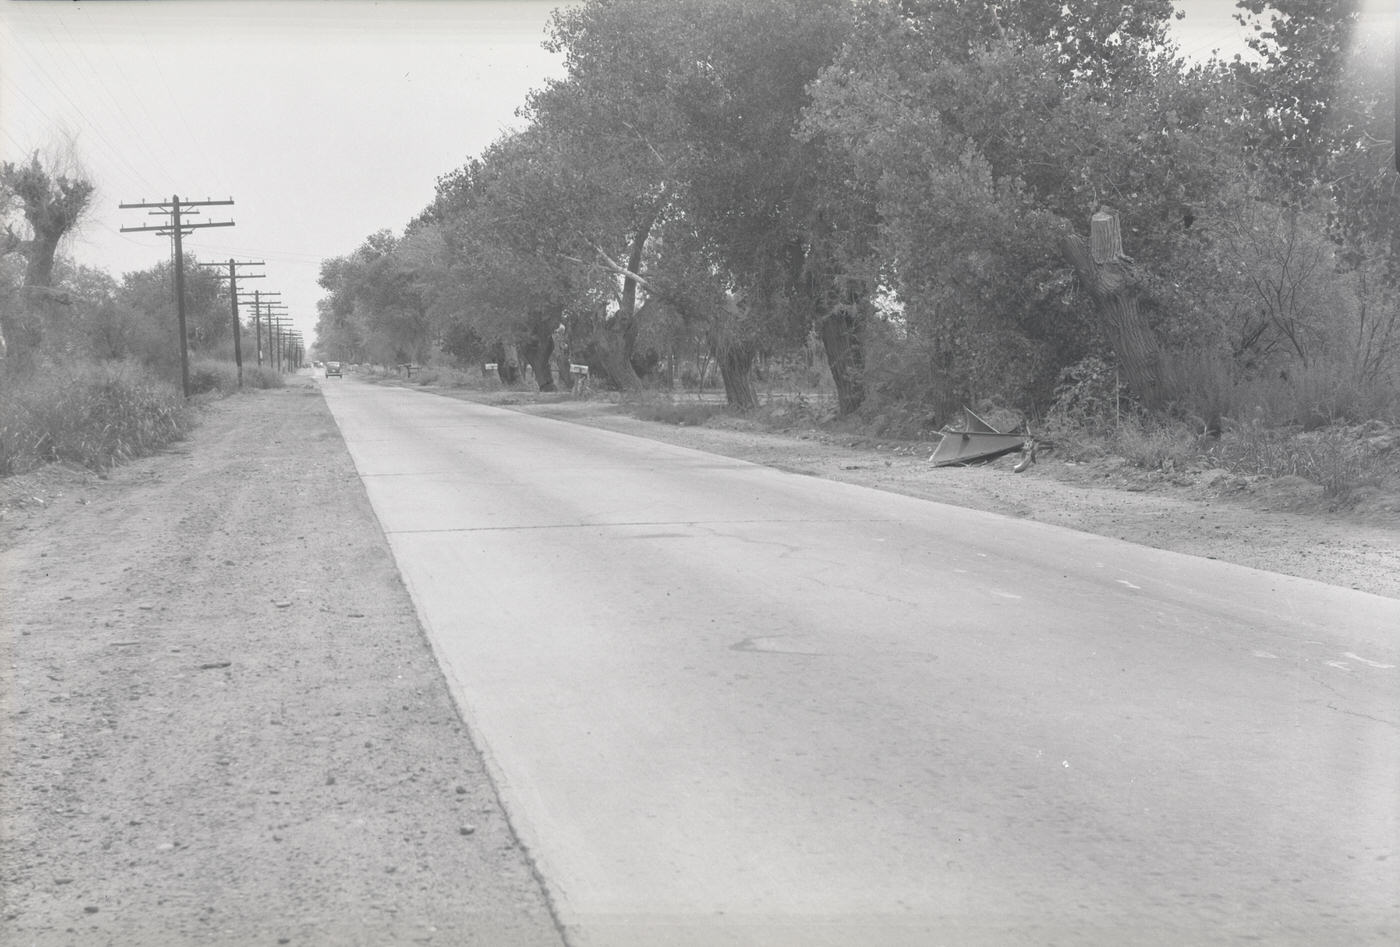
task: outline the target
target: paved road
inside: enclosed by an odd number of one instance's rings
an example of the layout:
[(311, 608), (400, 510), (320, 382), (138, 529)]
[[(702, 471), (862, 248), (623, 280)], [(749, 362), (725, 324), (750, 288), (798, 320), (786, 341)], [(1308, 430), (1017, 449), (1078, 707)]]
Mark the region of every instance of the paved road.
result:
[(1400, 601), (1050, 527), (791, 474), (694, 451), (425, 394), (346, 381), (323, 386), (437, 652), (575, 946), (666, 945), (1396, 943), (1400, 934)]

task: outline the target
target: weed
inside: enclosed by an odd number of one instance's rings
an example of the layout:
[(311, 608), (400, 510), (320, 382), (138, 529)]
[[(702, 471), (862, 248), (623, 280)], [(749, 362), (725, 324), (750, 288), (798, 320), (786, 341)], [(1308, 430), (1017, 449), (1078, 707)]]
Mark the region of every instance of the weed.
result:
[(236, 367), (233, 363), (204, 359), (192, 363), (189, 367), (189, 389), (191, 394), (202, 394), (210, 392), (230, 392), (236, 390), (238, 383), (238, 376)]
[(631, 406), (631, 413), (641, 420), (678, 425), (701, 426), (712, 417), (725, 411), (725, 405), (721, 403), (700, 401), (688, 402), (678, 402), (667, 399), (656, 398), (634, 402)]
[(244, 388), (264, 389), (281, 388), (285, 386), (285, 381), (282, 374), (267, 366), (257, 365), (245, 365), (243, 372)]
[(1335, 426), (1312, 432), (1301, 432), (1294, 428), (1280, 429), (1267, 427), (1260, 420), (1238, 423), (1227, 420), (1225, 433), (1209, 454), (1218, 464), (1237, 473), (1263, 475), (1272, 478), (1299, 476), (1322, 486), (1327, 496), (1344, 500), (1362, 487), (1382, 485), (1393, 466), (1386, 454), (1345, 428)]
[(1171, 472), (1184, 470), (1200, 459), (1199, 438), (1191, 429), (1181, 423), (1145, 421), (1131, 415), (1123, 421), (1112, 434), (1110, 440), (1115, 452), (1133, 464), (1144, 469)]
[(124, 363), (73, 364), (18, 378), (6, 379), (0, 389), (0, 476), (21, 472), (47, 462), (64, 460), (99, 470), (155, 450), (184, 436), (192, 420), (181, 393), (134, 364)]

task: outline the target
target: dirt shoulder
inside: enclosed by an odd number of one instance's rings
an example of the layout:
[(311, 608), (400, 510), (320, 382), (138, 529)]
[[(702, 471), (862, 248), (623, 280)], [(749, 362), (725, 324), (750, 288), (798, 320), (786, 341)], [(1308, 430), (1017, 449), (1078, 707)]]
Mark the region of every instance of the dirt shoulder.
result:
[(1056, 525), (1177, 552), (1211, 558), (1400, 599), (1400, 496), (1371, 496), (1360, 508), (1334, 510), (1320, 487), (1294, 477), (1273, 480), (1233, 476), (1221, 470), (1197, 469), (1170, 475), (1136, 469), (1110, 457), (1090, 464), (1071, 464), (1049, 455), (1020, 475), (1013, 472), (1017, 456), (970, 468), (932, 468), (927, 461), (935, 442), (905, 442), (827, 433), (811, 427), (774, 432), (737, 417), (717, 416), (702, 426), (679, 426), (639, 420), (607, 400), (561, 400), (556, 396), (429, 389), (443, 395), (497, 404), (518, 411), (590, 425), (729, 456), (790, 471)]
[(105, 478), (60, 466), (0, 482), (0, 633), (4, 727), (0, 755), (0, 942), (8, 944), (346, 944), (557, 945), (562, 943), (539, 882), (514, 835), (417, 623), (414, 610), (329, 411), (309, 378), (286, 390), (247, 393), (209, 405), (195, 434), (173, 452), (120, 467)]

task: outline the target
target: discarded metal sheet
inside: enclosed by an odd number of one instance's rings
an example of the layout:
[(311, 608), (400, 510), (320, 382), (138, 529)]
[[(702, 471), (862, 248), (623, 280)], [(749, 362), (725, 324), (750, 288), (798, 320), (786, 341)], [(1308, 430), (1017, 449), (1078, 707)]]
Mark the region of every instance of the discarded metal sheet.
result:
[(1000, 434), (1001, 432), (996, 431), (992, 426), (969, 409), (964, 406), (963, 410), (964, 418), (963, 431), (974, 433), (979, 433)]
[(1022, 450), (1026, 440), (1024, 435), (1000, 433), (969, 409), (964, 408), (963, 430), (945, 430), (939, 443), (928, 460), (935, 466), (965, 465), (994, 458)]

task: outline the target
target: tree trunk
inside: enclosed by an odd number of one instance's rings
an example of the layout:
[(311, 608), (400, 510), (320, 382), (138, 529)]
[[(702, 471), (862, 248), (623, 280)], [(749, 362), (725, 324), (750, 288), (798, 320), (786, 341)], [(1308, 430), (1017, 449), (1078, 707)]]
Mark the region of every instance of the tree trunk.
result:
[(606, 320), (599, 326), (594, 339), (595, 351), (604, 371), (612, 382), (621, 390), (631, 391), (640, 390), (644, 386), (633, 365), (631, 357), (635, 349), (636, 327), (633, 314), (622, 309), (610, 319)]
[(857, 410), (863, 402), (865, 393), (863, 379), (863, 341), (860, 334), (860, 320), (848, 311), (839, 310), (826, 316), (818, 325), (830, 372), (837, 392), (839, 415), (846, 416)]
[(70, 305), (72, 301), (67, 292), (55, 290), (43, 285), (23, 286), (7, 295), (0, 303), (0, 333), (4, 343), (0, 351), (5, 357), (8, 369), (14, 373), (26, 371), (35, 365), (44, 337), (44, 324), (58, 321), (59, 307)]
[(1155, 409), (1162, 407), (1169, 396), (1159, 344), (1140, 307), (1141, 288), (1128, 259), (1123, 255), (1119, 219), (1115, 211), (1104, 207), (1091, 218), (1090, 240), (1071, 234), (1063, 238), (1061, 248), (1095, 303), (1099, 317), (1099, 326), (1113, 350), (1127, 386), (1137, 394), (1146, 408)]
[(492, 348), (492, 359), (497, 365), (497, 373), (501, 383), (509, 387), (519, 382), (519, 365), (515, 346), (497, 342)]
[(43, 342), (45, 325), (53, 320), (56, 304), (68, 301), (50, 289), (57, 238), (41, 240), (37, 236), (25, 245), (29, 253), (23, 286), (10, 293), (0, 305), (0, 333), (4, 340), (4, 352), (10, 371), (17, 373), (26, 371), (33, 366)]
[(755, 389), (753, 368), (757, 353), (756, 346), (746, 343), (727, 346), (716, 355), (725, 389), (727, 402), (729, 406), (742, 411), (752, 410), (758, 406), (757, 394)]
[(37, 233), (27, 246), (28, 252), (25, 279), (25, 286), (51, 286), (57, 246), (65, 231)]
[(556, 392), (551, 361), (554, 349), (553, 333), (546, 335), (541, 333), (536, 336), (522, 341), (519, 346), (520, 354), (533, 370), (540, 392)]
[(621, 390), (639, 390), (644, 386), (633, 365), (637, 334), (636, 315), (637, 275), (641, 268), (645, 247), (653, 222), (649, 220), (632, 235), (626, 272), (623, 276), (622, 292), (618, 311), (611, 320), (605, 319), (598, 332), (597, 347), (605, 372)]

